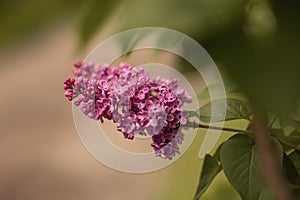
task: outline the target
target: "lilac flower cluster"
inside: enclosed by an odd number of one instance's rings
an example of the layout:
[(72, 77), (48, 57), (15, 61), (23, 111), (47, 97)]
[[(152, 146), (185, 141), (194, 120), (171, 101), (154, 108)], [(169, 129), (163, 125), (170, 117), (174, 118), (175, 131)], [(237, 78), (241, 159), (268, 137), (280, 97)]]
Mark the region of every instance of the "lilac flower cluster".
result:
[(184, 110), (183, 104), (191, 101), (191, 97), (184, 90), (180, 88), (177, 80), (172, 78), (167, 79), (158, 78), (154, 80), (141, 68), (134, 68), (126, 64), (122, 64), (118, 67), (103, 65), (96, 65), (90, 62), (84, 62), (80, 61), (75, 63), (73, 72), (77, 79), (67, 78), (64, 83), (65, 95), (70, 101), (74, 99), (74, 104), (81, 107), (82, 112), (89, 117), (95, 120), (100, 120), (103, 124), (103, 119), (111, 120), (117, 124), (117, 130), (123, 133), (123, 136), (128, 139), (133, 139), (137, 134), (142, 135), (151, 135), (153, 143), (151, 145), (157, 156), (170, 159), (180, 153), (178, 145), (182, 143), (184, 136), (180, 131), (180, 126), (187, 123), (188, 112)]

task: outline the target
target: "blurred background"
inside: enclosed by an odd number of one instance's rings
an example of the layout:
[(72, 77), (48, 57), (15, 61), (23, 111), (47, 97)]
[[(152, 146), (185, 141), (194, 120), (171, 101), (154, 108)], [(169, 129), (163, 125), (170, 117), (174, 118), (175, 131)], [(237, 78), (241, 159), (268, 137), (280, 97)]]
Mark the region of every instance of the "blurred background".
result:
[[(202, 162), (197, 156), (205, 131), (201, 130), (190, 149), (177, 161), (171, 166), (157, 172), (140, 175), (127, 174), (115, 171), (104, 166), (93, 158), (83, 147), (76, 132), (72, 116), (71, 104), (63, 96), (63, 80), (71, 74), (71, 66), (74, 61), (83, 59), (92, 48), (111, 35), (131, 28), (149, 26), (171, 28), (193, 37), (207, 50), (225, 76), (238, 85), (252, 101), (263, 107), (267, 106), (273, 111), (284, 115), (288, 114), (295, 108), (300, 92), (298, 77), (300, 73), (300, 38), (299, 13), (300, 3), (296, 0), (226, 0), (189, 0), (185, 1), (175, 0), (113, 0), (109, 1), (85, 0), (54, 0), (50, 1), (26, 0), (0, 0), (0, 23), (1, 27), (0, 38), (0, 86), (1, 90), (0, 111), (0, 199), (7, 200), (69, 199), (76, 200), (89, 199), (114, 200), (118, 199), (129, 200), (166, 200), (171, 199), (175, 200), (192, 199), (195, 192)], [(238, 195), (229, 185), (221, 173), (202, 199), (239, 199)], [(170, 55), (164, 54), (158, 58), (161, 63), (172, 63), (180, 68), (193, 82), (197, 86), (198, 82), (192, 78), (192, 69), (185, 61), (176, 60)], [(245, 122), (230, 122), (228, 126), (245, 127)], [(231, 135), (223, 134), (219, 142), (223, 141)], [(204, 88), (203, 84), (197, 87)]]

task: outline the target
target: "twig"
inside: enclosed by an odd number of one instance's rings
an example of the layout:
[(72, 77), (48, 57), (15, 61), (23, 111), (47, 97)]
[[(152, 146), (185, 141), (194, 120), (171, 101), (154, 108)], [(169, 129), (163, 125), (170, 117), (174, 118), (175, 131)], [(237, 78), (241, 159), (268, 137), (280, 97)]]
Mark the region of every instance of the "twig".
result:
[(281, 143), (281, 144), (296, 150), (297, 151), (299, 151), (300, 153), (300, 147), (299, 147), (284, 140), (280, 139), (277, 140)]
[[(225, 131), (231, 132), (242, 133), (249, 135), (253, 134), (253, 132), (252, 131), (237, 129), (236, 128), (222, 127), (208, 125), (197, 123), (195, 121), (193, 122), (189, 122), (185, 125), (183, 126), (194, 128), (200, 128), (209, 129)], [(283, 145), (287, 147), (289, 147), (296, 150), (300, 152), (300, 147), (299, 147), (288, 142), (284, 140), (280, 139), (277, 138), (278, 141)]]
[(222, 127), (208, 125), (197, 123), (195, 121), (193, 122), (189, 122), (184, 126), (195, 128), (201, 128), (208, 129), (219, 130), (231, 132), (238, 132), (248, 134), (254, 134), (250, 131), (244, 130), (234, 128)]

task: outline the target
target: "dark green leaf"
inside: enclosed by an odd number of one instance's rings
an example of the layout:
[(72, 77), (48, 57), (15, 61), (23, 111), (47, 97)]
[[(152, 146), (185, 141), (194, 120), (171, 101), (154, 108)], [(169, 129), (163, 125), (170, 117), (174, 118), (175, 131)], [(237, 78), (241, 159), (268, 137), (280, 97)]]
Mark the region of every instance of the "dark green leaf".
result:
[[(210, 102), (206, 104), (200, 108), (200, 120), (206, 122), (211, 122), (209, 121), (215, 122), (223, 120), (228, 121), (228, 120), (241, 119), (247, 119), (250, 117), (251, 113), (249, 106), (247, 102), (239, 99), (233, 98), (229, 98), (226, 100), (226, 104), (224, 103), (224, 99), (217, 99)], [(218, 113), (223, 113), (223, 110), (226, 109), (226, 116), (222, 115), (223, 114), (217, 115), (213, 115), (212, 117), (212, 104), (215, 106), (217, 111), (221, 111)]]
[(194, 199), (197, 200), (201, 197), (208, 188), (211, 183), (218, 173), (221, 171), (222, 167), (220, 166), (215, 158), (207, 154), (204, 159), (204, 161), (199, 183)]
[[(200, 178), (197, 190), (195, 197), (195, 199), (199, 199), (204, 193), (207, 189), (217, 174), (222, 170), (222, 166), (220, 158), (220, 154), (223, 143), (221, 144), (220, 144), (215, 153), (213, 157), (209, 156), (211, 155), (206, 155), (204, 159), (204, 161)], [(218, 168), (218, 170), (215, 170), (215, 168)]]
[(220, 144), (215, 153), (213, 157), (217, 160), (218, 164), (219, 163), (221, 162), (220, 155), (221, 150), (224, 143), (223, 143), (221, 144)]
[(295, 197), (296, 199), (300, 199), (300, 189), (296, 189), (295, 191), (294, 189)]
[[(261, 172), (258, 156), (255, 151), (253, 139), (247, 135), (237, 134), (232, 137), (227, 141), (223, 145), (221, 152), (221, 159), (225, 174), (232, 186), (237, 190), (240, 195), (244, 200), (264, 199), (273, 199), (273, 198), (269, 191)], [(276, 142), (280, 150), (281, 146)]]
[(296, 151), (294, 151), (288, 155), (289, 159), (292, 161), (299, 175), (300, 173), (300, 152), (299, 152), (295, 150)]
[(293, 162), (289, 157), (288, 155), (284, 153), (283, 162), (283, 170), (289, 183), (292, 184), (299, 185), (300, 187), (300, 182), (299, 175), (295, 166)]

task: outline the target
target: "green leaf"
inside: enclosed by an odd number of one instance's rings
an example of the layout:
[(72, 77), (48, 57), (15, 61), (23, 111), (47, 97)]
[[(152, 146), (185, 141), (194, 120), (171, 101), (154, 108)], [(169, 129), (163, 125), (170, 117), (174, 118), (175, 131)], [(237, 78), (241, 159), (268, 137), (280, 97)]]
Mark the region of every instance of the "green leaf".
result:
[(271, 128), (280, 129), (281, 127), (280, 120), (278, 116), (279, 115), (272, 114), (274, 113), (269, 113), (268, 116), (268, 127)]
[(200, 199), (200, 198), (208, 188), (211, 183), (218, 173), (222, 170), (222, 166), (218, 164), (218, 161), (213, 157), (207, 154), (204, 159), (204, 161), (202, 171), (200, 176), (200, 180), (198, 186), (194, 199), (196, 200)]
[(220, 144), (215, 153), (213, 157), (217, 160), (218, 163), (222, 162), (221, 161), (220, 154), (222, 147), (224, 143), (223, 143), (221, 144)]
[[(227, 98), (226, 100), (226, 104), (224, 103), (224, 99), (217, 99), (210, 102), (206, 104), (200, 108), (200, 120), (204, 122), (215, 122), (224, 120), (226, 121), (238, 119), (249, 119), (249, 118), (251, 114), (250, 108), (247, 102), (239, 99), (233, 98)], [(216, 110), (217, 110), (221, 111), (217, 113), (223, 113), (223, 110), (226, 109), (226, 114), (225, 116), (221, 114), (219, 115), (212, 115), (211, 111), (212, 107), (212, 105), (216, 106)]]
[(284, 119), (280, 119), (280, 124), (282, 131), (283, 129), (283, 133), (285, 136), (289, 136), (294, 130), (295, 132), (295, 130), (300, 128), (300, 123), (295, 120), (291, 118), (286, 118)]
[[(224, 143), (221, 152), (221, 159), (225, 174), (231, 184), (239, 193), (243, 200), (266, 199), (273, 199), (272, 195), (269, 191), (262, 174), (261, 171), (259, 159), (254, 147), (254, 142), (252, 138), (247, 135), (241, 134), (237, 134), (232, 137)], [(278, 148), (282, 151), (280, 144), (279, 145), (277, 141)]]
[(122, 37), (120, 38), (119, 43), (121, 48), (121, 52), (125, 52), (127, 53), (123, 56), (129, 56), (132, 52), (132, 51), (136, 46), (140, 42), (148, 35), (152, 33), (147, 30), (141, 30), (137, 32), (133, 35), (131, 34), (126, 34)]
[(210, 92), (213, 92), (210, 90), (217, 90), (219, 89), (219, 85), (217, 84), (215, 85), (210, 85), (209, 87), (205, 87), (205, 89), (204, 89), (197, 95), (197, 99), (199, 100), (203, 100), (211, 98), (210, 97)]
[(269, 114), (269, 126), (272, 130), (276, 130), (276, 132), (280, 131), (284, 136), (289, 136), (295, 131), (297, 131), (297, 129), (300, 129), (300, 122), (292, 118), (280, 118), (276, 115), (272, 114)]
[(289, 125), (287, 125), (287, 126), (283, 128), (283, 134), (286, 136), (292, 135), (291, 134), (294, 130), (295, 132), (295, 128)]
[(288, 157), (293, 163), (299, 175), (300, 173), (300, 152), (299, 152), (295, 150), (296, 151), (294, 151), (288, 155)]
[(283, 162), (283, 170), (287, 179), (289, 183), (295, 185), (300, 186), (300, 183), (299, 174), (295, 166), (295, 165), (288, 155), (284, 153)]
[[(295, 145), (299, 145), (300, 143), (300, 134), (299, 130), (300, 130), (299, 122), (291, 118), (287, 118), (283, 119), (275, 115), (269, 115), (269, 122), (270, 122), (269, 126), (271, 130), (271, 135), (277, 138), (285, 141)], [(284, 149), (287, 150), (291, 149), (291, 148), (284, 146)]]
[(300, 199), (300, 189), (296, 189), (295, 191), (294, 189), (295, 197), (296, 199)]
[[(300, 143), (300, 134), (298, 130), (295, 130), (288, 136), (285, 135), (283, 129), (277, 129), (273, 128), (272, 130), (271, 128), (271, 135), (278, 139), (280, 139), (295, 145), (299, 145)], [(285, 150), (286, 150), (290, 149), (288, 148), (285, 146), (284, 145)]]
[(204, 193), (208, 188), (211, 183), (218, 173), (222, 170), (222, 166), (220, 158), (220, 154), (223, 144), (224, 143), (220, 144), (215, 153), (213, 157), (207, 154), (204, 159), (204, 161), (197, 190), (196, 194), (195, 195), (195, 199), (199, 199)]

